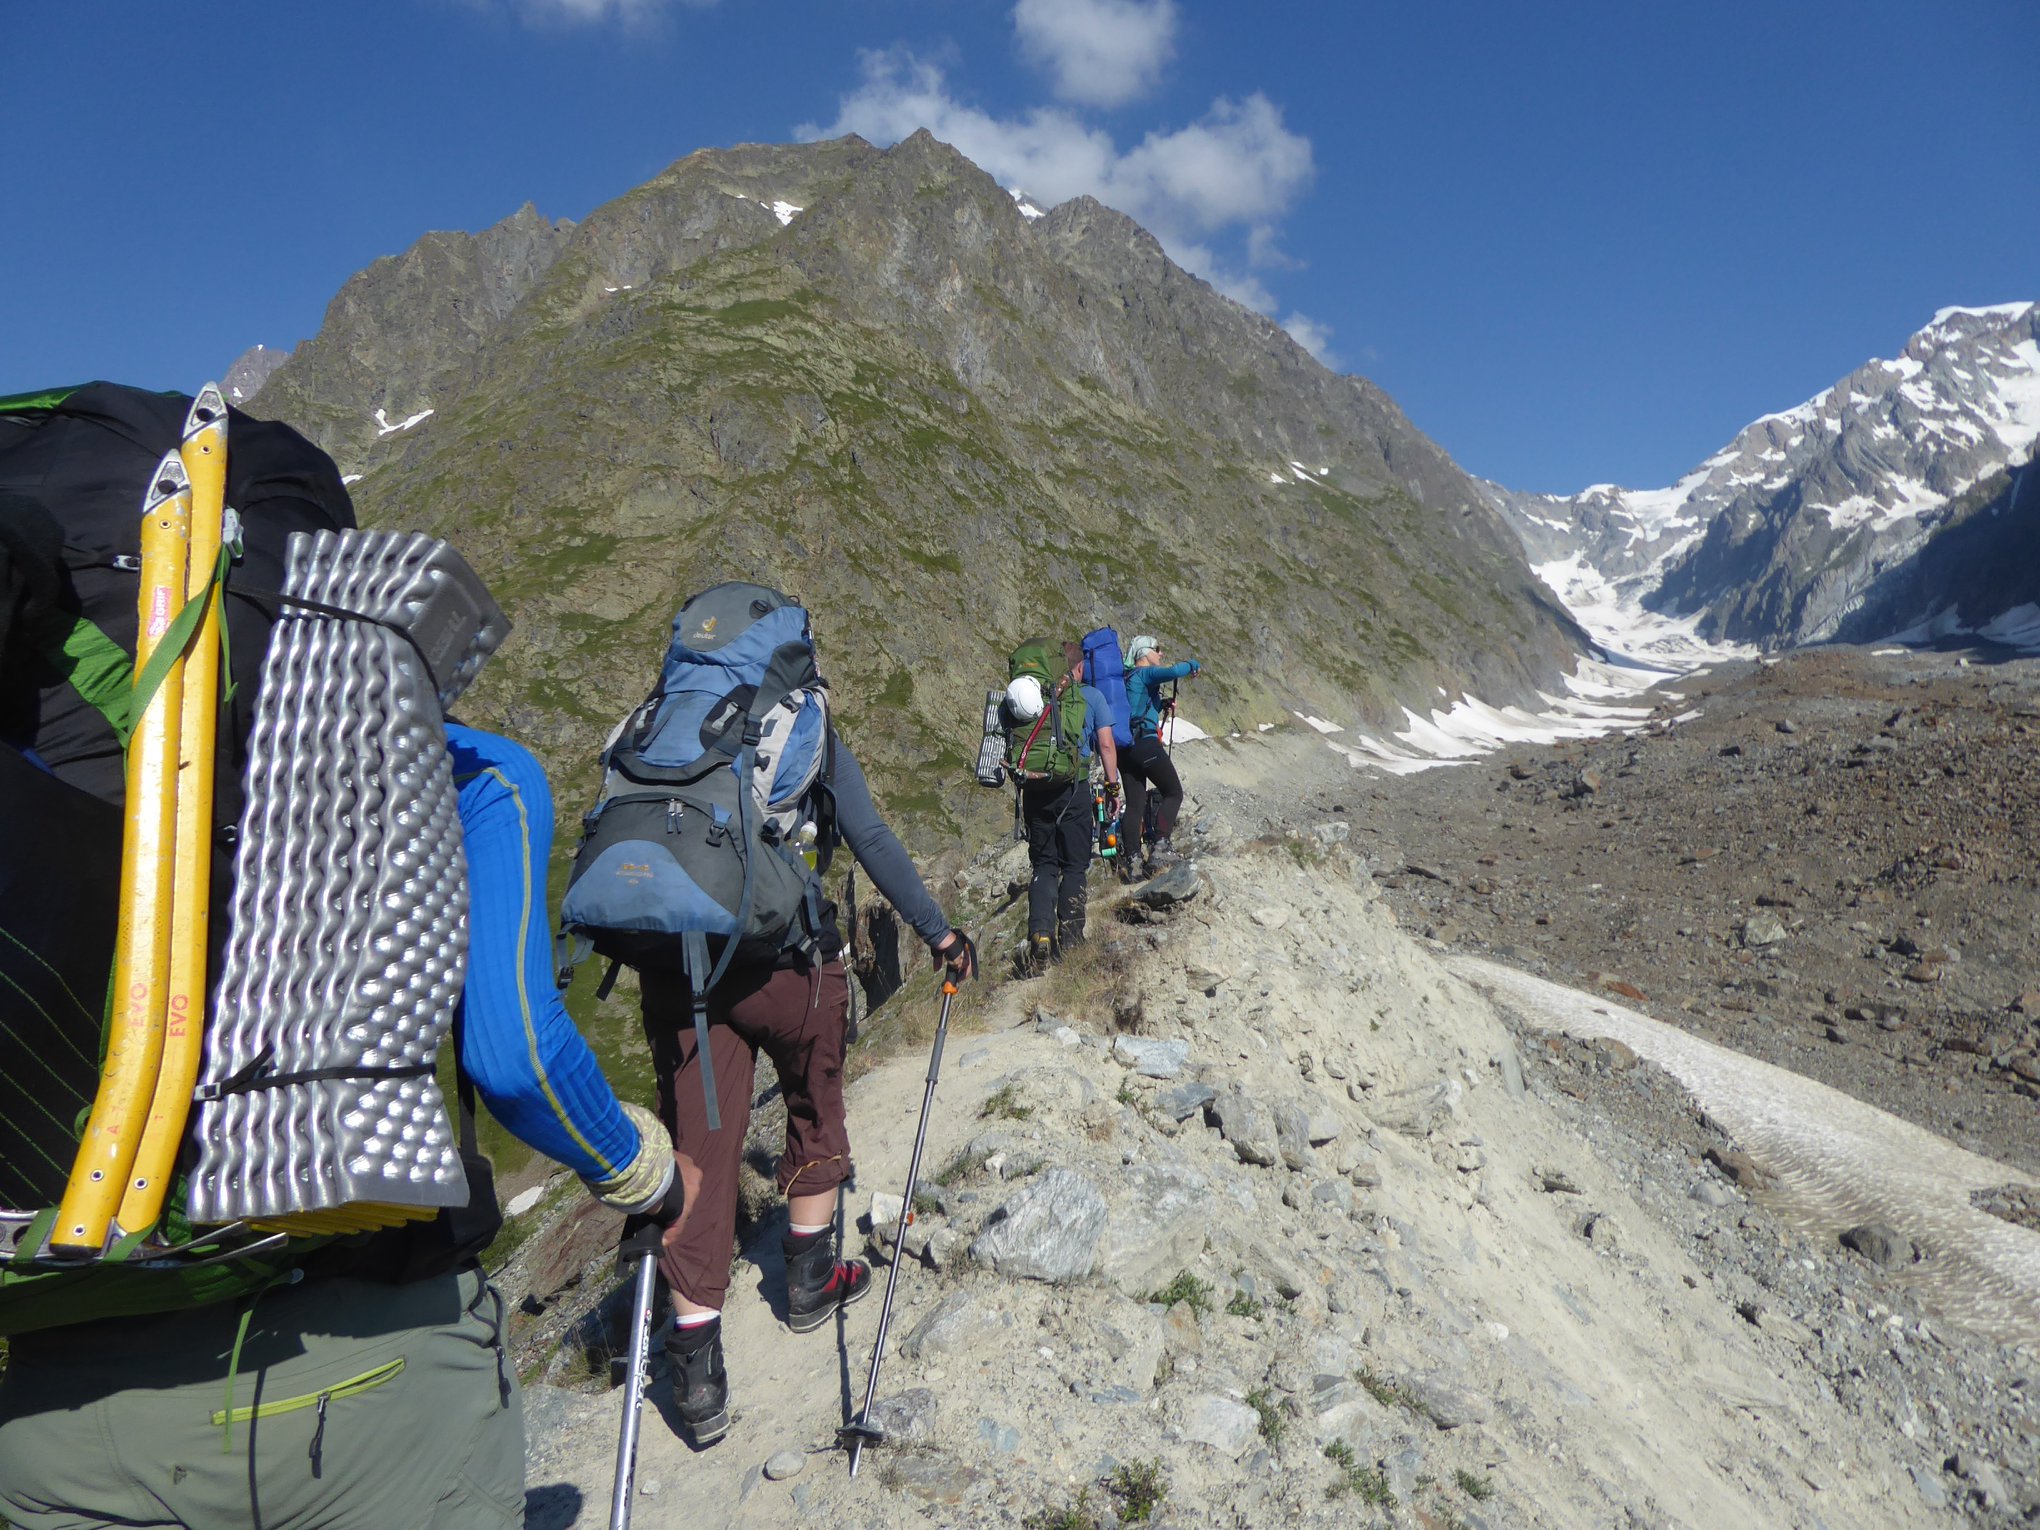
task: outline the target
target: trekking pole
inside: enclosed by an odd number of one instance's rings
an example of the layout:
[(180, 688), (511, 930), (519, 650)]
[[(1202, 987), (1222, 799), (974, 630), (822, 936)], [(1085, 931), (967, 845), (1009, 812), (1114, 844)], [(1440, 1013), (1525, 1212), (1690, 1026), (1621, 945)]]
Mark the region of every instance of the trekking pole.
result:
[(610, 1530), (627, 1530), (630, 1525), (643, 1401), (649, 1389), (649, 1348), (656, 1289), (658, 1252), (657, 1229), (653, 1226), (653, 1238), (639, 1260), (633, 1283), (633, 1299), (626, 1382), (609, 1521)]
[(883, 1431), (870, 1423), (899, 1276), (904, 1257), (904, 1236), (911, 1223), (920, 1167), (953, 1000), (958, 990), (954, 979), (945, 977), (940, 1015), (932, 1047), (918, 1129), (911, 1154), (901, 1214), (893, 1242), (892, 1256), (863, 1404), (856, 1419), (839, 1431), (839, 1440), (848, 1439), (850, 1475), (854, 1480), (859, 1468), (862, 1449), (866, 1442), (883, 1439)]

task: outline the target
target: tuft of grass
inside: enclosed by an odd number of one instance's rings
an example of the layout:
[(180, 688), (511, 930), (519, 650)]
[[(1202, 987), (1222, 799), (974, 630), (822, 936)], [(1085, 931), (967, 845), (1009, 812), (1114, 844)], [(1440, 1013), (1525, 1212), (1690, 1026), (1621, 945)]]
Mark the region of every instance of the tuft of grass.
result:
[(1491, 1479), (1460, 1467), (1453, 1472), (1454, 1481), (1465, 1494), (1477, 1502), (1485, 1502), (1494, 1495), (1494, 1487)]
[(1166, 1286), (1148, 1295), (1146, 1301), (1170, 1307), (1179, 1304), (1187, 1304), (1198, 1315), (1208, 1314), (1212, 1309), (1211, 1299), (1213, 1288), (1211, 1284), (1198, 1278), (1187, 1270), (1180, 1273)]
[(1139, 1098), (1132, 1085), (1130, 1075), (1121, 1081), (1116, 1097), (1116, 1101), (1123, 1106), (1132, 1107), (1137, 1107), (1139, 1103)]
[(1337, 1498), (1351, 1493), (1370, 1505), (1393, 1507), (1399, 1502), (1389, 1486), (1384, 1472), (1377, 1467), (1361, 1466), (1349, 1443), (1335, 1439), (1324, 1447), (1324, 1455), (1338, 1467), (1341, 1476), (1327, 1487), (1326, 1497)]
[(987, 1154), (961, 1150), (934, 1177), (934, 1184), (945, 1189), (952, 1188), (983, 1167)]
[(1383, 1406), (1400, 1408), (1427, 1419), (1431, 1416), (1428, 1406), (1407, 1388), (1392, 1379), (1382, 1376), (1363, 1366), (1355, 1374), (1360, 1385)]
[(1122, 1524), (1146, 1523), (1167, 1495), (1167, 1483), (1162, 1474), (1159, 1458), (1120, 1465), (1105, 1486), (1118, 1502), (1118, 1516)]
[(1287, 1428), (1287, 1422), (1282, 1415), (1270, 1389), (1265, 1386), (1246, 1393), (1245, 1401), (1259, 1416), (1259, 1431), (1263, 1439), (1271, 1446), (1278, 1446)]
[[(1122, 1465), (1101, 1485), (1115, 1503), (1107, 1522), (1123, 1525), (1147, 1523), (1166, 1497), (1168, 1488), (1159, 1458)], [(1101, 1530), (1101, 1516), (1092, 1508), (1091, 1487), (1081, 1488), (1074, 1502), (1059, 1509), (1042, 1508), (1022, 1519), (1023, 1530)]]
[(1041, 1509), (1022, 1519), (1023, 1530), (1099, 1530), (1097, 1517), (1090, 1511), (1090, 1491), (1087, 1487), (1080, 1490), (1074, 1503), (1059, 1510)]
[(1023, 1121), (1031, 1118), (1034, 1113), (1034, 1108), (1020, 1104), (1014, 1085), (1009, 1083), (1002, 1086), (984, 1101), (979, 1113), (981, 1119), (1001, 1119)]
[(1224, 1309), (1228, 1315), (1260, 1321), (1264, 1319), (1264, 1309), (1262, 1304), (1242, 1291), (1236, 1290)]

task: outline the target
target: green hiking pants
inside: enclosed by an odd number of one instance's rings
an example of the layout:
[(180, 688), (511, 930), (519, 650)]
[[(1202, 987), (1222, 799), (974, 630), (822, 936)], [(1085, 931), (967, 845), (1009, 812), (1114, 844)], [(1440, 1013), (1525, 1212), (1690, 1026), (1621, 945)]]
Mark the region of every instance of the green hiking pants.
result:
[[(477, 1269), (396, 1286), (328, 1277), (274, 1288), (254, 1299), (156, 1316), (88, 1324), (17, 1336), (0, 1389), (0, 1519), (19, 1530), (96, 1530), (108, 1526), (177, 1530), (504, 1530), (524, 1524), (522, 1403), (502, 1342), (503, 1304)], [(245, 1313), (248, 1319), (237, 1365), (231, 1355)]]

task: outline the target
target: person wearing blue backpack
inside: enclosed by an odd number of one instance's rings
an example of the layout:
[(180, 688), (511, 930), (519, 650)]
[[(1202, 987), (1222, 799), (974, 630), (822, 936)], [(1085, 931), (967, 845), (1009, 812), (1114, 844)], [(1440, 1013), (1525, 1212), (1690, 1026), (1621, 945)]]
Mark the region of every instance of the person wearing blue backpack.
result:
[[(1158, 638), (1138, 634), (1127, 647), (1125, 681), (1132, 746), (1122, 754), (1126, 809), (1122, 828), (1120, 866), (1122, 877), (1132, 878), (1136, 862), (1149, 875), (1177, 860), (1171, 840), (1184, 793), (1162, 732), (1164, 727), (1162, 685), (1201, 673), (1201, 665), (1194, 659), (1168, 665)], [(1155, 794), (1152, 839), (1143, 844), (1144, 818), (1151, 790)]]
[(835, 729), (806, 611), (780, 592), (752, 583), (724, 583), (692, 597), (677, 615), (658, 687), (618, 728), (603, 756), (608, 784), (591, 814), (562, 905), (563, 933), (639, 971), (644, 1031), (652, 1051), (660, 1115), (671, 1134), (687, 1195), (685, 1214), (664, 1234), (659, 1264), (674, 1298), (674, 1321), (665, 1341), (678, 1415), (698, 1448), (722, 1439), (731, 1421), (720, 1317), (728, 1287), (743, 1149), (759, 1051), (772, 1061), (787, 1116), (777, 1184), (788, 1205), (785, 1256), (788, 1327), (809, 1332), (870, 1290), (870, 1266), (839, 1257), (833, 1233), (840, 1188), (853, 1175), (843, 1093), (849, 993), (835, 906), (822, 895), (820, 876), (840, 842), (957, 983), (975, 975), (976, 948), (946, 917), (877, 809), (858, 761)]

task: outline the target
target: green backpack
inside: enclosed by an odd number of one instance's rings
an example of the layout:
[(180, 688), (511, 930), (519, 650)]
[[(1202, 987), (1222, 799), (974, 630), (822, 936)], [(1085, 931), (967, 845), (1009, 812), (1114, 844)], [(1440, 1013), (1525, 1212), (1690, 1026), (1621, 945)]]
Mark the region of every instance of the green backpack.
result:
[(1060, 647), (1047, 639), (1034, 639), (1023, 643), (1011, 653), (1008, 681), (1029, 675), (1040, 683), (1046, 703), (1042, 714), (1031, 722), (1016, 725), (1009, 731), (1006, 764), (1019, 780), (1073, 781), (1083, 774), (1082, 747), (1085, 729), (1086, 705), (1080, 687), (1069, 679), (1070, 668)]

